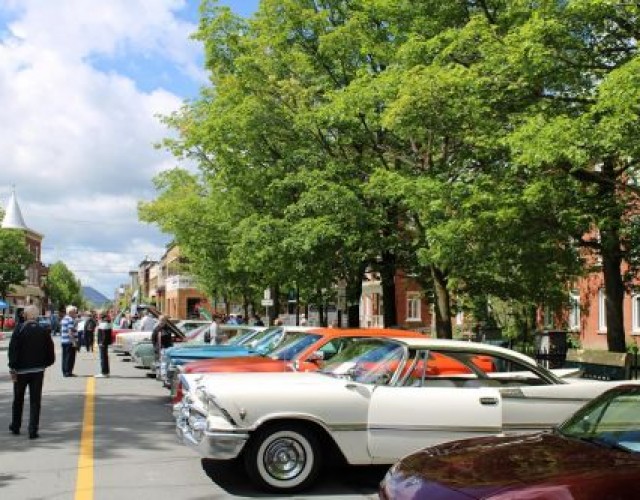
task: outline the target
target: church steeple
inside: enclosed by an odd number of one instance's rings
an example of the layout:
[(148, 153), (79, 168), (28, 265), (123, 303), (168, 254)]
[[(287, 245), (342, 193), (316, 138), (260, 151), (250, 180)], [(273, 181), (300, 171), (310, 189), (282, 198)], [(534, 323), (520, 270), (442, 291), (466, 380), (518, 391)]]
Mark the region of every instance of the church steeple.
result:
[(19, 229), (28, 230), (20, 209), (15, 192), (15, 186), (12, 189), (12, 194), (7, 206), (1, 227), (5, 229)]

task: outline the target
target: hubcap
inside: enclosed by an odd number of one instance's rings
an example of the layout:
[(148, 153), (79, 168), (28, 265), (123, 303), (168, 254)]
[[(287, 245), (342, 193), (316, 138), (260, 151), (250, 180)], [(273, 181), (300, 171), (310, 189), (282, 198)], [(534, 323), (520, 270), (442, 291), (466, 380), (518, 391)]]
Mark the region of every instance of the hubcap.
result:
[(265, 469), (273, 477), (280, 480), (288, 480), (294, 478), (304, 469), (306, 462), (306, 452), (299, 442), (289, 438), (282, 438), (276, 440), (269, 444), (265, 451), (264, 460)]

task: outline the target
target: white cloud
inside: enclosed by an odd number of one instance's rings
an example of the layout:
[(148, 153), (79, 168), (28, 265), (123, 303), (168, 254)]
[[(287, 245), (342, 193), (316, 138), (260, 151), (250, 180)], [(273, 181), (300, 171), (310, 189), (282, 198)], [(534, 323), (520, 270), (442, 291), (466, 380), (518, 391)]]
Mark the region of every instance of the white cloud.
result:
[(151, 179), (159, 171), (176, 163), (167, 153), (154, 149), (152, 145), (170, 134), (156, 118), (179, 108), (184, 98), (159, 87), (146, 93), (130, 78), (113, 70), (102, 72), (92, 65), (92, 57), (108, 56), (115, 60), (135, 54), (162, 61), (175, 75), (176, 67), (185, 80), (202, 81), (202, 70), (198, 67), (199, 49), (188, 37), (195, 27), (174, 15), (187, 2), (175, 0), (111, 0), (107, 2), (88, 2), (84, 0), (0, 0), (0, 9), (12, 14), (9, 26), (0, 27), (0, 69), (0, 183), (0, 202), (5, 205), (14, 183), (25, 220), (32, 229), (44, 235), (43, 261), (48, 264), (61, 259), (86, 283), (109, 295), (119, 283), (128, 281), (127, 273), (115, 272), (135, 267), (146, 256), (158, 259), (168, 238), (153, 228), (137, 222), (137, 201), (154, 197)]

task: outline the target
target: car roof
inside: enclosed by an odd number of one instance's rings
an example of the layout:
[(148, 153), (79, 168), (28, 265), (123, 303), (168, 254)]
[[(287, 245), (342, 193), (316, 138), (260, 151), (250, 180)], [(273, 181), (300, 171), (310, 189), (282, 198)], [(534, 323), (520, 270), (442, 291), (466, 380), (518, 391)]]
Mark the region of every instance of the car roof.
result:
[(477, 353), (490, 355), (495, 354), (505, 354), (519, 359), (530, 364), (537, 365), (531, 357), (506, 348), (477, 342), (425, 337), (419, 338), (404, 338), (398, 337), (393, 340), (395, 340), (406, 345), (411, 348), (418, 349), (433, 349), (453, 351), (472, 351)]
[(369, 337), (402, 338), (415, 338), (424, 337), (424, 335), (417, 331), (383, 328), (339, 328), (317, 327), (309, 327), (308, 331), (321, 334), (324, 336), (337, 337), (353, 337), (358, 336)]

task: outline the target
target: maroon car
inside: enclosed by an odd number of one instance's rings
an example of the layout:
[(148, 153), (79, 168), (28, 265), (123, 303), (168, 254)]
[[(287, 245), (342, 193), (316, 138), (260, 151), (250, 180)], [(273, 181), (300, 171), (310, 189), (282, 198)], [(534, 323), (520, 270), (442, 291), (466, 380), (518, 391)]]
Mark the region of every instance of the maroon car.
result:
[(381, 484), (379, 494), (382, 500), (461, 500), (480, 499), (573, 500), (640, 499), (640, 385), (624, 385), (608, 391), (586, 405), (553, 432), (504, 437), (493, 437), (456, 441), (422, 450), (404, 457), (391, 468)]

